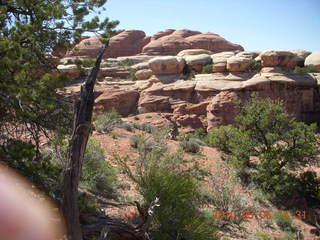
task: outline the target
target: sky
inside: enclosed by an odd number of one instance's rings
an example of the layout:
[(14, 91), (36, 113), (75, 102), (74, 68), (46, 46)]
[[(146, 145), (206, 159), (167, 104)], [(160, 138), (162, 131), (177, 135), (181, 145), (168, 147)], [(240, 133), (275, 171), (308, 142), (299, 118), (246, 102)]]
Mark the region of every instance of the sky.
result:
[(152, 35), (157, 32), (167, 29), (186, 29), (195, 30), (203, 32), (212, 32), (218, 34), (231, 42), (241, 44), (245, 49), (250, 51), (272, 49), (278, 50), (301, 49), (312, 51), (320, 51), (320, 0), (109, 0), (105, 6), (106, 10), (101, 13), (102, 17), (106, 16), (113, 20), (119, 20), (120, 22), (118, 29), (134, 30), (141, 30), (145, 31), (147, 35)]

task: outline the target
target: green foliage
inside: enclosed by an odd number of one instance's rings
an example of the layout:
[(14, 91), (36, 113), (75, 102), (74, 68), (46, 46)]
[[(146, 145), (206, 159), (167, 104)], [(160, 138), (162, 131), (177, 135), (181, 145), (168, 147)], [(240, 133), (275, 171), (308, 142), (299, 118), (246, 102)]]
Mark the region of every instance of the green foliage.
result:
[(293, 224), (293, 220), (291, 216), (284, 211), (275, 211), (272, 216), (278, 226), (284, 231), (289, 232), (293, 232), (295, 230), (292, 224)]
[(207, 74), (212, 73), (213, 68), (213, 64), (208, 64), (204, 66), (203, 65), (202, 72), (203, 74)]
[(252, 212), (252, 207), (249, 206), (249, 204), (239, 193), (235, 192), (235, 181), (231, 180), (225, 183), (221, 184), (215, 184), (213, 189), (208, 190), (203, 192), (202, 196), (204, 203), (212, 205), (218, 211), (230, 212), (232, 211), (238, 216), (229, 218), (221, 219), (216, 219), (218, 222), (222, 220), (230, 222), (238, 225), (245, 221), (246, 219), (240, 215), (242, 211), (251, 210)]
[(148, 133), (151, 133), (155, 131), (155, 127), (152, 124), (148, 123), (141, 123), (143, 124), (138, 123), (134, 123), (134, 127), (137, 129), (144, 131)]
[(197, 140), (199, 139), (189, 138), (191, 139), (181, 141), (180, 144), (180, 145), (183, 149), (184, 150), (187, 152), (196, 153), (200, 151), (200, 145), (198, 141)]
[(154, 152), (163, 153), (167, 151), (167, 146), (165, 141), (163, 140), (165, 139), (164, 135), (166, 135), (167, 131), (166, 129), (158, 129), (153, 132), (153, 136), (148, 138), (143, 135), (140, 134), (131, 136), (130, 139), (130, 143), (131, 147), (136, 148), (138, 149), (141, 155), (145, 155), (149, 152)]
[(61, 173), (62, 168), (58, 165), (54, 164), (48, 157), (49, 156), (42, 155), (36, 150), (33, 144), (17, 140), (11, 139), (7, 141), (3, 148), (0, 148), (0, 159), (4, 162), (9, 166), (15, 169), (30, 180), (35, 186), (44, 191), (54, 199), (58, 199), (59, 184), (61, 181)]
[(110, 132), (110, 134), (113, 139), (117, 139), (119, 135), (116, 131), (115, 132), (114, 130)]
[[(73, 1), (58, 0), (54, 1), (36, 1), (7, 0), (0, 2), (0, 110), (0, 131), (6, 138), (0, 141), (0, 145), (4, 161), (8, 160), (11, 166), (17, 169), (24, 175), (28, 177), (38, 186), (40, 185), (46, 189), (52, 189), (53, 185), (58, 184), (61, 171), (57, 166), (52, 165), (51, 160), (41, 156), (40, 147), (40, 141), (44, 135), (49, 135), (53, 132), (67, 134), (71, 132), (72, 115), (69, 107), (63, 96), (58, 95), (56, 89), (64, 86), (69, 79), (66, 75), (60, 74), (56, 67), (57, 64), (51, 54), (58, 54), (60, 58), (70, 46), (70, 42), (77, 42), (84, 32), (102, 33), (107, 38), (113, 34), (118, 21), (110, 21), (106, 18), (100, 21), (95, 12), (105, 4), (107, 0)], [(31, 144), (21, 142), (22, 137), (32, 136), (25, 141), (34, 143), (35, 150)]]
[(120, 61), (118, 65), (121, 67), (129, 67), (133, 65), (134, 65), (134, 64), (133, 60), (127, 58), (127, 59)]
[(234, 145), (235, 143), (236, 145), (235, 141), (238, 134), (238, 130), (230, 125), (226, 125), (228, 126), (223, 126), (214, 128), (209, 132), (208, 133), (206, 139), (207, 144), (212, 147), (216, 147), (226, 153), (231, 153)]
[(306, 66), (302, 67), (296, 66), (294, 70), (292, 71), (295, 73), (312, 73), (319, 72), (319, 70), (312, 66)]
[[(315, 134), (316, 126), (315, 124), (308, 125), (304, 123), (296, 121), (285, 112), (282, 102), (276, 101), (269, 99), (258, 99), (255, 95), (253, 98), (242, 106), (240, 114), (236, 118), (238, 128), (230, 126), (224, 126), (215, 128), (208, 134), (207, 141), (210, 146), (216, 146), (229, 155), (228, 160), (238, 171), (239, 176), (245, 179), (250, 179), (260, 186), (263, 190), (268, 192), (272, 200), (283, 200), (296, 194), (305, 195), (315, 197), (319, 195), (319, 181), (314, 174), (307, 173), (299, 178), (291, 172), (299, 170), (314, 158), (317, 153), (317, 139)], [(254, 164), (249, 161), (250, 156), (255, 156), (259, 158), (259, 163)], [(304, 186), (306, 181), (311, 182), (306, 189)], [(248, 167), (253, 167), (252, 171)]]
[(272, 240), (272, 238), (268, 233), (264, 232), (259, 232), (254, 235), (260, 239), (258, 240)]
[(195, 74), (197, 74), (193, 71), (191, 72), (190, 72), (180, 75), (180, 79), (187, 80), (191, 80), (195, 78)]
[(83, 188), (94, 193), (100, 194), (105, 196), (109, 196), (113, 194), (117, 185), (116, 172), (115, 168), (108, 163), (105, 159), (103, 150), (98, 142), (92, 138), (89, 138), (84, 156), (80, 185)]
[(136, 75), (135, 77), (135, 73), (138, 71), (135, 69), (130, 69), (129, 72), (128, 80), (132, 80), (133, 81), (137, 80)]
[(75, 1), (21, 1), (7, 0), (0, 3), (0, 24), (1, 28), (0, 37), (0, 70), (0, 110), (4, 113), (0, 119), (0, 132), (6, 131), (2, 123), (9, 123), (20, 127), (29, 126), (22, 129), (36, 137), (47, 130), (65, 130), (70, 128), (70, 113), (66, 112), (68, 108), (56, 93), (56, 88), (62, 87), (68, 79), (65, 75), (59, 74), (53, 61), (48, 54), (57, 49), (68, 49), (72, 40), (77, 41), (84, 32), (90, 31), (111, 34), (118, 21), (110, 21), (106, 19), (99, 21), (98, 17), (94, 16), (94, 12), (105, 4), (106, 0), (92, 0), (84, 3)]
[(96, 59), (92, 58), (85, 58), (83, 59), (77, 59), (73, 62), (77, 65), (79, 65), (83, 67), (89, 68), (94, 66), (96, 61)]
[(116, 110), (117, 109), (112, 108), (110, 111), (96, 116), (95, 119), (95, 127), (98, 132), (110, 132), (116, 127), (117, 127), (121, 126), (122, 122), (121, 117)]
[(122, 122), (122, 123), (119, 127), (131, 132), (135, 131), (134, 130), (134, 124), (130, 122)]
[(201, 139), (205, 139), (205, 130), (202, 128), (198, 128), (192, 133), (187, 133), (181, 132), (177, 138), (180, 142), (180, 146), (183, 147), (181, 148), (187, 152), (196, 153), (200, 151), (200, 147), (202, 146), (206, 146), (206, 143)]
[(205, 138), (207, 134), (205, 129), (203, 128), (199, 128), (195, 129), (195, 130), (192, 135), (193, 137), (198, 138), (201, 140), (205, 140)]
[[(195, 172), (190, 169), (181, 168), (184, 161), (183, 157), (183, 153), (179, 152), (174, 154), (169, 154), (153, 149), (146, 150), (146, 146), (147, 139), (140, 135), (136, 135), (133, 139), (131, 144), (139, 149), (140, 157), (136, 164), (136, 171), (133, 173), (126, 163), (127, 158), (123, 159), (118, 156), (116, 158), (123, 169), (133, 181), (139, 185), (141, 193), (147, 205), (158, 196), (160, 196), (160, 206), (155, 209), (155, 215), (150, 229), (151, 235), (154, 239), (170, 239), (174, 240), (179, 239), (211, 239), (216, 239), (215, 235), (216, 229), (213, 224), (212, 220), (202, 214), (195, 206), (199, 204), (200, 194), (198, 185), (198, 181), (194, 176)], [(164, 141), (165, 130), (153, 135), (153, 141), (158, 142)]]
[(254, 72), (259, 71), (262, 67), (261, 62), (259, 61), (254, 60), (256, 59), (251, 59), (249, 64), (248, 68), (247, 68), (249, 72)]
[(97, 209), (97, 199), (94, 197), (84, 193), (80, 193), (78, 199), (78, 204), (80, 212), (80, 213), (84, 213), (95, 212)]

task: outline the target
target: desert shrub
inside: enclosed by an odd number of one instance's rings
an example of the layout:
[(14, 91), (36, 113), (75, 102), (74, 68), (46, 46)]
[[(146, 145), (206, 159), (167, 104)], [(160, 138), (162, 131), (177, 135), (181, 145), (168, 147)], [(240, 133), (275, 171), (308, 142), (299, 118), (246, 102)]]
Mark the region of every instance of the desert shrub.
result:
[(202, 72), (203, 74), (207, 74), (212, 73), (213, 65), (214, 64), (208, 64), (204, 66), (203, 65)]
[(258, 71), (262, 68), (261, 62), (259, 61), (254, 60), (256, 59), (251, 59), (249, 63), (249, 64), (248, 68), (247, 68), (249, 72), (253, 72)]
[(225, 125), (227, 126), (222, 126), (213, 128), (212, 130), (208, 132), (206, 139), (207, 144), (212, 147), (216, 147), (226, 153), (231, 153), (235, 139), (238, 134), (238, 130), (230, 125)]
[(127, 79), (130, 80), (134, 81), (137, 80), (136, 75), (135, 77), (135, 73), (138, 71), (135, 69), (129, 69), (129, 75)]
[(80, 187), (92, 192), (95, 193), (107, 196), (111, 196), (115, 191), (117, 184), (116, 173), (116, 169), (105, 160), (104, 153), (98, 141), (94, 140), (93, 138), (89, 138), (87, 146), (84, 157), (81, 176)]
[(308, 171), (301, 173), (299, 177), (299, 187), (304, 189), (300, 189), (300, 192), (304, 192), (307, 196), (310, 196), (315, 199), (320, 199), (320, 178), (318, 178), (316, 173), (313, 171)]
[(275, 211), (272, 216), (277, 225), (284, 231), (287, 232), (291, 232), (295, 231), (295, 229), (292, 224), (293, 224), (293, 220), (289, 212), (285, 211)]
[(92, 67), (95, 65), (96, 59), (92, 58), (85, 58), (83, 59), (82, 60), (82, 66), (84, 67), (89, 67), (87, 68)]
[(272, 240), (272, 238), (268, 233), (264, 232), (259, 232), (255, 234), (255, 237), (257, 237), (261, 240)]
[(119, 126), (119, 127), (131, 132), (134, 130), (134, 124), (130, 122), (122, 122)]
[(140, 135), (132, 135), (130, 138), (130, 146), (134, 148), (138, 148), (140, 145), (141, 144), (142, 144), (144, 140), (143, 136), (139, 134)]
[(78, 199), (78, 204), (80, 212), (80, 213), (84, 213), (95, 212), (97, 209), (97, 199), (93, 196), (91, 196), (85, 193), (81, 193), (80, 191)]
[(217, 211), (221, 211), (228, 212), (232, 211), (238, 216), (228, 217), (221, 219), (215, 219), (218, 221), (227, 221), (231, 223), (240, 224), (247, 219), (240, 214), (244, 211), (249, 210), (253, 211), (253, 207), (250, 207), (249, 203), (238, 193), (234, 192), (234, 187), (235, 181), (228, 181), (228, 183), (221, 185), (215, 184), (214, 188), (209, 191), (202, 192), (202, 198), (205, 203), (213, 206)]
[(200, 151), (200, 146), (197, 140), (199, 139), (189, 138), (191, 139), (181, 141), (180, 144), (180, 145), (183, 149), (184, 150), (187, 152), (196, 153)]
[(129, 67), (135, 64), (134, 63), (131, 59), (126, 59), (121, 61), (117, 64), (121, 67)]
[[(200, 212), (195, 206), (199, 203), (200, 195), (198, 181), (193, 175), (192, 171), (187, 171), (190, 169), (184, 169), (181, 164), (185, 161), (181, 152), (173, 154), (151, 150), (146, 153), (143, 148), (146, 147), (140, 142), (147, 142), (140, 136), (135, 137), (134, 144), (139, 148), (140, 156), (136, 164), (136, 171), (132, 172), (125, 161), (129, 158), (124, 159), (116, 156), (119, 164), (132, 180), (138, 184), (146, 205), (160, 195), (160, 206), (155, 209), (155, 214), (150, 229), (151, 236), (155, 239), (173, 239), (171, 240), (194, 239), (216, 239), (215, 235), (216, 229), (211, 220)], [(154, 141), (158, 141), (161, 137), (159, 132), (159, 135), (154, 137)]]
[(101, 68), (106, 68), (111, 67), (111, 64), (107, 63), (108, 62), (105, 62), (101, 63)]
[(110, 136), (114, 139), (117, 139), (119, 136), (119, 134), (115, 131), (114, 130), (110, 132)]
[(302, 67), (296, 66), (294, 70), (292, 71), (295, 73), (311, 73), (318, 72), (320, 71), (315, 68), (316, 67), (310, 66), (306, 66)]
[(205, 142), (198, 138), (192, 137), (188, 140), (191, 141), (199, 145), (200, 146), (206, 146), (207, 144)]
[[(285, 112), (282, 102), (276, 101), (269, 99), (258, 99), (255, 95), (251, 100), (244, 104), (241, 108), (240, 114), (236, 118), (238, 127), (226, 126), (213, 129), (208, 135), (207, 141), (210, 146), (217, 146), (229, 154), (228, 161), (239, 170), (241, 174), (246, 172), (250, 166), (253, 169), (248, 176), (275, 200), (284, 200), (295, 194), (308, 196), (312, 190), (304, 188), (302, 183), (303, 179), (296, 176), (291, 172), (299, 169), (304, 166), (316, 156), (317, 152), (317, 141), (315, 133), (316, 128), (315, 124), (308, 125), (304, 123), (296, 121)], [(318, 181), (315, 178), (314, 183), (311, 187), (315, 193), (313, 196), (318, 196), (319, 192)], [(255, 164), (249, 161), (249, 156), (254, 156), (258, 157), (260, 161)], [(309, 173), (308, 178), (314, 178)]]
[(122, 124), (121, 115), (119, 115), (117, 111), (113, 108), (112, 109), (112, 110), (108, 112), (98, 115), (94, 118), (96, 119), (95, 126), (96, 130), (100, 132), (109, 132), (113, 130), (114, 128), (119, 126)]
[(167, 146), (164, 140), (161, 135), (163, 131), (164, 132), (161, 128), (153, 133), (153, 137), (148, 137), (148, 138), (143, 135), (140, 134), (131, 136), (130, 139), (130, 144), (133, 148), (137, 148), (139, 151), (141, 155), (145, 155), (149, 152), (156, 152), (163, 153), (167, 151)]
[(248, 141), (249, 137), (246, 132), (242, 132), (238, 129), (230, 125), (222, 126), (214, 128), (210, 131), (206, 137), (206, 141), (209, 146), (213, 147), (217, 147), (225, 153), (229, 155), (227, 159), (231, 165), (239, 170), (238, 172), (239, 176), (245, 174), (247, 168), (250, 164), (250, 155), (254, 155), (254, 147), (251, 141)]
[(72, 59), (68, 59), (66, 64), (76, 64), (77, 66), (86, 67), (93, 67), (95, 64), (96, 59), (92, 58), (85, 58), (81, 59), (77, 58), (73, 60)]
[(148, 123), (141, 123), (143, 124), (138, 123), (134, 123), (134, 127), (137, 129), (142, 130), (140, 131), (144, 131), (148, 133), (151, 133), (156, 129), (152, 124)]
[(193, 71), (191, 72), (190, 72), (180, 75), (180, 79), (187, 80), (191, 80), (195, 78), (196, 73)]
[(205, 140), (207, 133), (205, 129), (203, 128), (199, 128), (195, 129), (194, 133), (192, 133), (192, 137), (198, 138), (199, 139), (205, 142)]

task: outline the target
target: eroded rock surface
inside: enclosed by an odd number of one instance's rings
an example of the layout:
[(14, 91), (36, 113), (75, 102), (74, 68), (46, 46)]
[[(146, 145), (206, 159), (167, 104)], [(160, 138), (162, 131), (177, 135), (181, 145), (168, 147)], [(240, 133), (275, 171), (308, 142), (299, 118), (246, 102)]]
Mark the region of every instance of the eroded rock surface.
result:
[(305, 61), (305, 65), (307, 66), (311, 66), (319, 70), (320, 70), (320, 52), (314, 52), (312, 53), (308, 56), (306, 57)]
[[(109, 46), (104, 56), (106, 58), (110, 57), (129, 56), (140, 54), (155, 56), (159, 56), (176, 55), (183, 50), (190, 49), (199, 49), (208, 50), (214, 52), (241, 50), (244, 48), (239, 45), (231, 43), (215, 33), (202, 33), (198, 31), (186, 30), (177, 30), (169, 29), (164, 31), (159, 32), (152, 36), (146, 36), (144, 32), (139, 30), (128, 30), (119, 32), (118, 34), (110, 39)], [(66, 53), (66, 57), (73, 57), (77, 56), (93, 58), (97, 56), (102, 46), (100, 40), (100, 36), (92, 36), (90, 37), (86, 37), (73, 47), (74, 48)], [(192, 55), (192, 53), (188, 51), (188, 55)], [(212, 52), (204, 52), (209, 54)]]

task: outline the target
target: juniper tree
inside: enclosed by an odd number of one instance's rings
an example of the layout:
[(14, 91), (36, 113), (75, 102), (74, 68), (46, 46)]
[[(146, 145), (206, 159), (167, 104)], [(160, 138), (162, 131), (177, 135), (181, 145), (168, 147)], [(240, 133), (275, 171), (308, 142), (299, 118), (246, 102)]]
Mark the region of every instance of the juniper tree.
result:
[(65, 129), (69, 125), (66, 107), (56, 93), (55, 89), (62, 86), (68, 78), (56, 69), (55, 59), (49, 56), (53, 49), (67, 49), (72, 41), (78, 41), (84, 32), (102, 33), (106, 38), (108, 34), (113, 33), (118, 21), (111, 21), (107, 18), (101, 20), (97, 17), (107, 0), (88, 0), (82, 1), (60, 0), (0, 0), (0, 112), (0, 132), (8, 137), (15, 137), (18, 130), (23, 130), (23, 134), (30, 134), (37, 143), (39, 135), (47, 130)]

